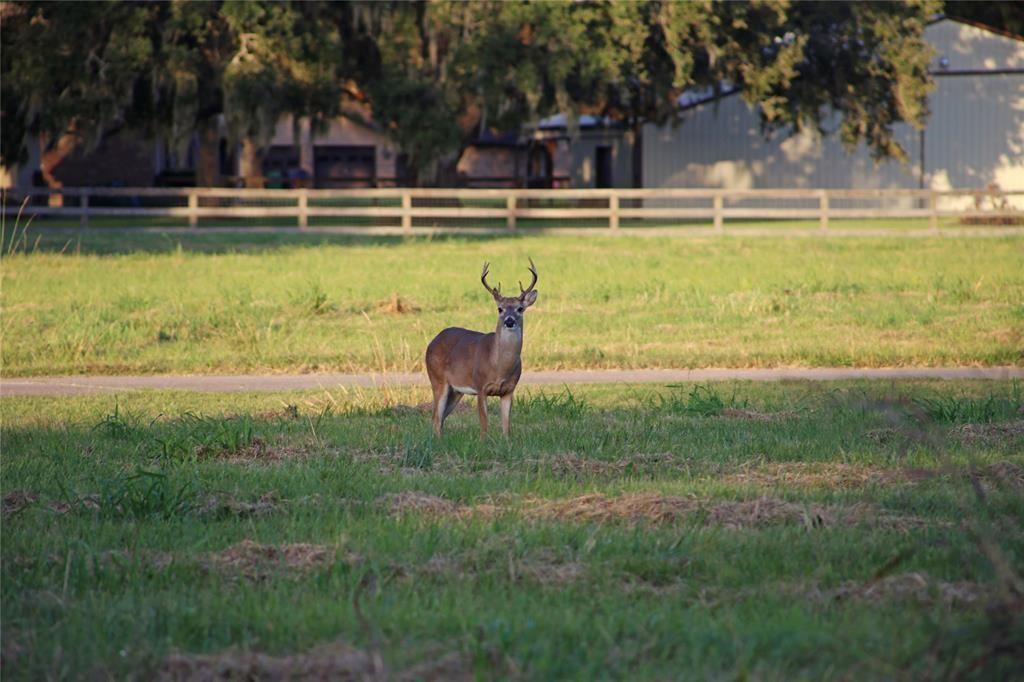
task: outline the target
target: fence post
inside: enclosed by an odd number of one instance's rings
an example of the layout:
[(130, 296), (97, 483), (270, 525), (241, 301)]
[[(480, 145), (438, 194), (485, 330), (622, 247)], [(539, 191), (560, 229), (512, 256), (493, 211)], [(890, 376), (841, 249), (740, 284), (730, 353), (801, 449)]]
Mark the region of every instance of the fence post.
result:
[(404, 233), (411, 234), (412, 230), (412, 195), (408, 192), (403, 192), (401, 197), (402, 209), (401, 225)]
[(188, 197), (188, 212), (189, 228), (197, 228), (198, 224), (198, 194), (194, 192), (189, 192)]
[(83, 189), (80, 194), (80, 210), (79, 214), (80, 218), (80, 228), (87, 228), (89, 224), (89, 193), (87, 189)]
[(516, 210), (517, 200), (515, 195), (509, 195), (506, 200), (506, 208), (507, 212), (506, 217), (506, 226), (508, 230), (513, 231), (516, 229)]
[(308, 226), (308, 194), (307, 190), (303, 188), (300, 191), (298, 198), (298, 225), (299, 229), (306, 229)]
[(724, 232), (724, 227), (723, 212), (724, 202), (722, 194), (716, 193), (713, 197), (713, 226), (715, 231), (720, 233)]
[(826, 190), (821, 190), (819, 197), (819, 226), (820, 230), (827, 230), (829, 227), (829, 196)]
[(613, 231), (618, 231), (620, 224), (619, 217), (619, 196), (612, 192), (609, 196), (609, 228)]
[(929, 219), (929, 230), (936, 234), (938, 233), (938, 223), (937, 196), (935, 190), (930, 190), (928, 197)]

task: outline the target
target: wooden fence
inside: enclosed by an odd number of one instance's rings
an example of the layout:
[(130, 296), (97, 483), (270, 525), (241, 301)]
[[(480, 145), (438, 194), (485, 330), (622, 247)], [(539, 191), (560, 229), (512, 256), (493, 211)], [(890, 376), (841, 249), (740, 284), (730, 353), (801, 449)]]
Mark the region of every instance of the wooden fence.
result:
[(960, 225), (1005, 226), (1024, 225), (1024, 190), (1004, 191), (994, 189), (941, 191), (897, 189), (871, 190), (805, 189), (718, 190), (714, 189), (439, 189), (415, 188), (327, 189), (146, 188), (35, 188), (24, 191), (8, 190), (3, 209), (7, 216), (50, 218), (77, 219), (77, 224), (85, 229), (96, 218), (136, 219), (140, 228), (156, 219), (180, 219), (181, 225), (195, 228), (212, 220), (277, 222), (306, 230), (315, 222), (318, 227), (373, 231), (380, 226), (400, 234), (428, 230), (482, 229), (493, 232), (533, 226), (550, 229), (555, 221), (587, 222), (589, 227), (625, 232), (646, 227), (701, 226), (711, 233), (722, 233), (731, 221), (810, 221), (813, 228), (827, 232), (833, 219), (924, 219), (928, 230), (938, 231), (941, 219), (956, 218)]

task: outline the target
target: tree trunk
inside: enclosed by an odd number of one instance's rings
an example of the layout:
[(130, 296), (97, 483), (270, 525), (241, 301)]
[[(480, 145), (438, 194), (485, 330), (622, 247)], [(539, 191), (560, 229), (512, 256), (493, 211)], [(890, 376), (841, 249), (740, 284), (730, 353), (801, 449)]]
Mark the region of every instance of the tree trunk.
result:
[(244, 138), (239, 158), (239, 173), (243, 178), (245, 188), (261, 188), (265, 187), (262, 164), (263, 158), (263, 149), (251, 138)]
[(219, 128), (216, 117), (212, 117), (199, 122), (197, 126), (198, 140), (198, 150), (196, 164), (196, 185), (200, 187), (213, 187), (221, 185), (220, 164), (220, 141)]
[[(49, 188), (58, 189), (63, 187), (63, 183), (53, 174), (61, 163), (77, 149), (80, 139), (76, 132), (76, 127), (73, 122), (65, 132), (61, 134), (53, 145), (45, 149), (40, 158), (40, 174)], [(50, 195), (48, 202), (49, 206), (58, 207), (63, 206), (63, 195)]]
[(432, 184), (437, 187), (448, 188), (454, 188), (459, 186), (460, 181), (457, 169), (457, 166), (464, 150), (460, 148), (459, 152), (452, 155), (448, 155), (438, 160), (436, 164), (436, 172)]

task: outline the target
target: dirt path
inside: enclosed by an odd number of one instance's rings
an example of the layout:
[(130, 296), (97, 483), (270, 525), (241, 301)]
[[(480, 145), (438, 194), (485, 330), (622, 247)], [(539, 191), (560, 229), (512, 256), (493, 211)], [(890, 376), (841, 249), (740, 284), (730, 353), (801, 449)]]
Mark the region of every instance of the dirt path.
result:
[[(190, 375), (45, 377), (0, 379), (0, 396), (96, 394), (151, 389), (216, 392), (280, 391), (321, 388), (426, 385), (426, 375), (421, 373), (351, 374), (327, 374), (275, 375)], [(988, 368), (896, 368), (728, 369), (578, 370), (525, 372), (522, 381), (525, 385), (600, 383), (667, 383), (691, 381), (751, 380), (758, 381), (797, 380), (826, 381), (848, 379), (900, 379), (915, 378), (960, 379), (970, 378), (993, 379), (1024, 378), (1024, 367), (992, 367)]]

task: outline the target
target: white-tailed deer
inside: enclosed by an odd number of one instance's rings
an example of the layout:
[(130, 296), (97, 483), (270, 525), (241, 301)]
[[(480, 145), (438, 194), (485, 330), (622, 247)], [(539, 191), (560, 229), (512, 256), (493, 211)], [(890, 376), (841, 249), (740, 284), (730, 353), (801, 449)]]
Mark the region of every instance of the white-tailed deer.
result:
[(454, 327), (441, 331), (429, 344), (426, 353), (426, 367), (433, 391), (433, 427), (435, 434), (441, 435), (444, 422), (464, 395), (476, 395), (482, 436), (486, 436), (488, 424), (486, 401), (487, 396), (499, 396), (501, 400), (502, 432), (507, 436), (510, 431), (510, 420), (513, 394), (521, 375), (521, 353), (523, 342), (523, 316), (525, 309), (535, 303), (538, 293), (534, 288), (538, 277), (534, 262), (530, 259), (531, 284), (524, 289), (520, 281), (521, 294), (517, 297), (501, 296), (500, 287), (492, 287), (487, 283), (488, 263), (484, 264), (480, 280), (497, 304), (498, 318), (495, 332), (485, 333)]

